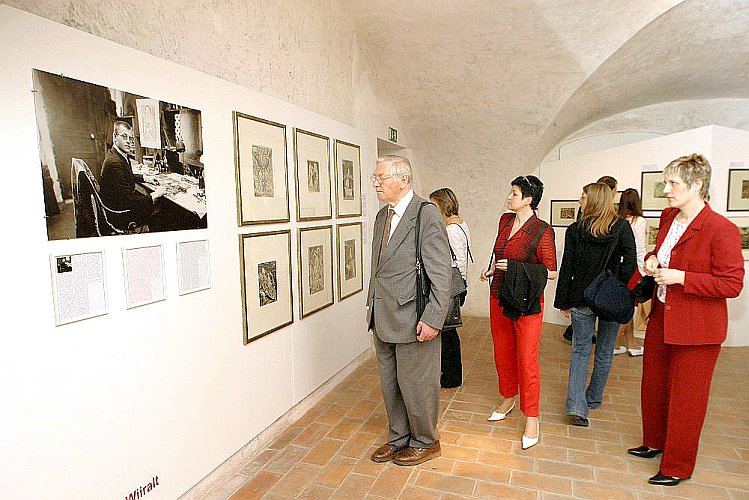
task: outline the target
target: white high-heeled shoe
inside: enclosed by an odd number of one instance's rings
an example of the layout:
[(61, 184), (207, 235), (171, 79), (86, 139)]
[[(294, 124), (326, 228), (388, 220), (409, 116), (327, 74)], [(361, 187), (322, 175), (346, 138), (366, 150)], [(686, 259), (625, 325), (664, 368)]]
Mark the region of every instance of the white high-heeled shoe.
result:
[(490, 421), (500, 421), (505, 419), (514, 408), (515, 406), (515, 401), (514, 399), (512, 405), (506, 412), (502, 413), (497, 411), (495, 411), (489, 416), (487, 420)]
[(534, 438), (527, 437), (524, 433), (522, 436), (521, 442), (522, 444), (522, 450), (526, 450), (534, 446), (538, 443), (540, 435), (540, 422), (541, 421), (537, 420), (537, 436)]

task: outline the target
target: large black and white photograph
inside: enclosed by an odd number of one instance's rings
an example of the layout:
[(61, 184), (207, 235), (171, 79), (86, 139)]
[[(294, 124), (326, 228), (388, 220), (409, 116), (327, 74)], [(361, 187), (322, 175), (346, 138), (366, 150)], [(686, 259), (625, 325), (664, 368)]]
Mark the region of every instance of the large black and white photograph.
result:
[(731, 212), (736, 211), (749, 211), (749, 170), (745, 169), (729, 169), (728, 176), (728, 184), (727, 211)]
[(48, 240), (55, 240), (206, 228), (208, 218), (205, 192), (201, 112), (185, 106), (34, 69), (32, 76)]
[(363, 289), (362, 263), (362, 223), (357, 222), (355, 223), (341, 224), (337, 226), (338, 293), (339, 301), (356, 294)]
[(336, 197), (336, 211), (338, 217), (356, 217), (362, 215), (361, 188), (361, 174), (360, 153), (359, 146), (342, 141), (336, 139), (335, 144)]
[(330, 180), (330, 166), (329, 137), (296, 128), (294, 132), (297, 221), (330, 219), (332, 215)]
[(298, 248), (300, 317), (304, 318), (333, 304), (334, 300), (333, 285), (333, 239), (332, 226), (319, 226), (321, 227), (300, 228), (298, 234)]
[(289, 212), (286, 147), (286, 127), (282, 124), (234, 111), (233, 116), (236, 189), (237, 193), (237, 217), (239, 226), (269, 223), (286, 222), (290, 221)]
[(291, 265), (291, 234), (289, 230), (246, 234), (239, 235), (243, 328), (243, 340), (246, 344), (293, 323), (292, 278)]

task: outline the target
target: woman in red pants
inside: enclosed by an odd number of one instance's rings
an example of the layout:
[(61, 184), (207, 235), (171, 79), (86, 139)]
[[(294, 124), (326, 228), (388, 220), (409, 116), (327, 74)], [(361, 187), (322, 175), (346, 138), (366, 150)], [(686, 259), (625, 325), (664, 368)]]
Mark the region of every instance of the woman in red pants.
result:
[(538, 363), (538, 352), (543, 316), (543, 286), (539, 295), (525, 311), (514, 310), (504, 302), (501, 292), (502, 284), (519, 265), (524, 266), (523, 272), (541, 272), (543, 285), (546, 280), (556, 278), (556, 254), (553, 228), (536, 216), (535, 211), (543, 192), (543, 184), (537, 177), (529, 175), (515, 178), (511, 183), (511, 189), (507, 199), (507, 207), (512, 213), (506, 213), (501, 216), (492, 258), (489, 268), (481, 274), (481, 280), (485, 281), (492, 277), (490, 303), (491, 328), (494, 344), (494, 356), (499, 382), (499, 392), (504, 398), (499, 407), (487, 419), (493, 421), (503, 420), (515, 406), (515, 396), (520, 394), (520, 408), (526, 417), (525, 430), (521, 440), (523, 450), (537, 444), (539, 437), (540, 370)]
[(700, 435), (706, 412), (714, 367), (727, 332), (728, 317), (726, 299), (738, 296), (743, 287), (744, 269), (740, 235), (736, 226), (726, 218), (714, 212), (708, 204), (711, 168), (707, 159), (698, 153), (673, 160), (664, 170), (665, 192), (669, 205), (662, 213), (655, 250), (645, 257), (645, 272), (655, 277), (656, 288), (645, 340), (641, 393), (643, 432), (643, 445), (627, 450), (630, 454), (644, 458), (652, 458), (663, 453), (658, 474), (648, 479), (651, 484), (671, 486), (691, 477), (694, 469)]

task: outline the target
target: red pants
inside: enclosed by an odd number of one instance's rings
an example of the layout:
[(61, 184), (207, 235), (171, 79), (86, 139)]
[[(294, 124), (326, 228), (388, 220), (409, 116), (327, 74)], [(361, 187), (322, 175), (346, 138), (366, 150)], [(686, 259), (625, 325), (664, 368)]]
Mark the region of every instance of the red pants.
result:
[(721, 349), (721, 345), (685, 345), (663, 344), (663, 316), (664, 304), (654, 298), (645, 340), (641, 394), (643, 430), (643, 444), (652, 448), (664, 450), (659, 471), (665, 475), (686, 479), (691, 477), (695, 465), (700, 435), (706, 414), (710, 388), (714, 367)]
[(516, 322), (503, 315), (503, 309), (494, 297), (490, 297), (490, 313), (491, 329), (494, 347), (494, 356), (499, 386), (499, 393), (506, 398), (515, 396), (520, 392), (520, 410), (528, 417), (539, 417), (540, 382), (540, 371), (538, 361), (538, 354), (543, 314), (543, 298), (541, 302), (542, 313), (526, 316), (521, 316)]

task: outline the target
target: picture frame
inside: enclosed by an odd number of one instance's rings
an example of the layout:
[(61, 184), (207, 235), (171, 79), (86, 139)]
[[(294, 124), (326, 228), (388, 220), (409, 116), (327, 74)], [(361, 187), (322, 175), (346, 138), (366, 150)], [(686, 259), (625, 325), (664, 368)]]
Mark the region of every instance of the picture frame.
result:
[(354, 223), (341, 224), (336, 226), (337, 236), (337, 253), (338, 265), (337, 270), (338, 292), (338, 298), (339, 302), (360, 292), (363, 290), (363, 279), (362, 222), (352, 222)]
[(550, 220), (553, 227), (568, 227), (577, 220), (577, 211), (580, 205), (578, 200), (551, 200), (550, 204), (551, 210)]
[(733, 218), (728, 219), (735, 224), (738, 228), (741, 236), (742, 252), (744, 260), (749, 260), (749, 217), (737, 217)]
[(52, 293), (55, 317), (55, 325), (59, 326), (108, 314), (108, 304), (104, 255), (103, 251), (88, 252), (68, 254), (53, 254), (49, 256), (52, 282)]
[(295, 171), (295, 182), (297, 221), (305, 221), (329, 219), (332, 217), (331, 188), (330, 181), (330, 156), (329, 149), (330, 141), (328, 137), (300, 129), (294, 128)]
[(176, 243), (178, 275), (178, 283), (179, 295), (184, 295), (208, 289), (211, 287), (210, 264), (210, 253), (207, 239), (180, 241)]
[(291, 230), (280, 230), (268, 232), (239, 234), (241, 292), (242, 296), (243, 333), (245, 345), (293, 323), (291, 251)]
[(661, 211), (668, 206), (668, 200), (666, 194), (662, 191), (665, 185), (663, 177), (663, 171), (650, 171), (641, 173), (641, 189), (640, 191), (643, 211)]
[(728, 178), (727, 212), (744, 211), (749, 211), (749, 170), (745, 169), (729, 169)]
[(617, 191), (614, 195), (613, 200), (614, 208), (618, 213), (620, 200), (623, 192), (623, 190), (621, 191)]
[(339, 140), (335, 140), (334, 148), (336, 193), (336, 213), (339, 218), (362, 216), (360, 147), (357, 145)]
[(300, 318), (304, 318), (332, 305), (334, 301), (333, 282), (333, 233), (331, 225), (314, 227), (298, 228), (298, 272)]
[(151, 245), (153, 246), (131, 247), (122, 249), (124, 279), (125, 289), (126, 309), (129, 309), (166, 300), (166, 293), (163, 245)]
[(238, 226), (284, 222), (290, 222), (288, 178), (286, 125), (234, 111), (233, 116), (236, 187), (237, 191)]
[(656, 241), (658, 234), (660, 222), (660, 217), (644, 217), (646, 224), (646, 228), (645, 235), (646, 233), (645, 246), (646, 252), (649, 252), (655, 249)]

